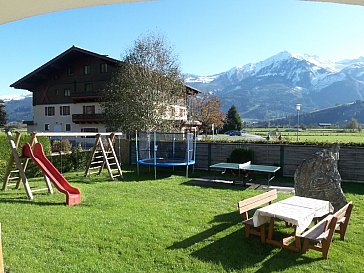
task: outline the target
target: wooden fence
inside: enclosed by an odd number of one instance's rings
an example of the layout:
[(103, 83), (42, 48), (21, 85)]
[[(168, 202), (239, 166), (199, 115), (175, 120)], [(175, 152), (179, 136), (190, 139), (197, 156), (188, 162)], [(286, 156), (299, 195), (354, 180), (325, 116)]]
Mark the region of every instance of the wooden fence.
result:
[[(196, 149), (196, 163), (195, 168), (199, 169), (208, 170), (210, 165), (221, 162), (226, 162), (233, 150), (237, 148), (247, 147), (253, 150), (254, 154), (254, 158), (253, 163), (255, 164), (280, 166), (282, 168), (281, 173), (284, 176), (292, 177), (298, 165), (304, 160), (312, 157), (313, 154), (325, 148), (325, 147), (313, 145), (270, 144), (238, 143), (228, 143), (198, 142)], [(342, 179), (353, 181), (364, 181), (364, 148), (358, 147), (340, 147), (339, 162), (338, 166)], [(123, 158), (123, 162), (129, 164), (135, 164), (135, 143), (131, 141), (128, 145), (125, 140), (123, 150), (128, 156)], [(127, 157), (128, 161), (125, 161)]]

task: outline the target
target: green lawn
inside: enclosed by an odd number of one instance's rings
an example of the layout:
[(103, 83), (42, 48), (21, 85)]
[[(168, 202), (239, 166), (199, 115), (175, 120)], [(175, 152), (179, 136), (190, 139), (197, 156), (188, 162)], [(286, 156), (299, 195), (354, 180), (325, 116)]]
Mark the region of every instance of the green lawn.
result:
[[(364, 132), (362, 129), (360, 132), (341, 129), (307, 129), (298, 132), (298, 142), (313, 143), (364, 143)], [(279, 131), (282, 135), (282, 139), (286, 142), (297, 142), (297, 132), (290, 132), (283, 128), (278, 128), (277, 135)], [(251, 133), (261, 135), (265, 137), (268, 135), (268, 132), (273, 132), (277, 130), (274, 128), (253, 128), (248, 130)], [(276, 140), (277, 138), (273, 136), (271, 139)]]
[[(76, 173), (66, 174), (67, 179), (82, 191), (82, 203), (74, 207), (65, 207), (65, 196), (57, 192), (52, 195), (35, 193), (35, 201), (26, 200), (24, 190), (11, 190), (0, 193), (0, 201), (4, 263), (7, 272), (201, 272), (360, 272), (364, 267), (364, 252), (363, 248), (364, 230), (364, 185), (356, 184), (345, 184), (344, 189), (347, 199), (353, 201), (354, 208), (345, 241), (339, 241), (337, 235), (331, 247), (328, 261), (322, 260), (319, 252), (311, 251), (304, 255), (261, 244), (258, 237), (244, 239), (244, 228), (236, 211), (236, 204), (239, 200), (256, 195), (258, 191), (235, 188), (204, 187), (192, 185), (186, 178), (179, 174), (159, 173), (162, 179), (153, 180), (152, 175), (137, 177), (133, 170), (124, 172), (125, 177), (123, 181), (111, 182), (106, 176), (90, 178), (85, 178)], [(290, 196), (281, 193), (278, 198), (283, 199)], [(39, 184), (43, 180), (39, 179), (34, 183)]]

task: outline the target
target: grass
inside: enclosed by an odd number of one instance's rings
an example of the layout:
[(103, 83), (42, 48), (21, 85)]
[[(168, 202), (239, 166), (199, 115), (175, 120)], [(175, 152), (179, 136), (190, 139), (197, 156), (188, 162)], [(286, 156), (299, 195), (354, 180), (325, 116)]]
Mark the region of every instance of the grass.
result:
[[(160, 180), (152, 180), (152, 174), (145, 174), (138, 178), (132, 168), (124, 173), (125, 177), (123, 181), (112, 182), (107, 179), (106, 174), (100, 177), (86, 178), (79, 173), (66, 173), (66, 178), (82, 191), (82, 203), (74, 207), (65, 207), (65, 196), (57, 192), (52, 195), (37, 193), (34, 201), (26, 200), (24, 190), (11, 190), (0, 193), (0, 202), (4, 261), (7, 272), (212, 272), (359, 272), (364, 266), (364, 252), (362, 247), (364, 235), (364, 189), (362, 184), (344, 183), (344, 189), (347, 199), (353, 201), (354, 209), (345, 241), (339, 241), (337, 235), (331, 247), (328, 261), (322, 260), (320, 253), (311, 251), (303, 255), (261, 244), (258, 236), (245, 240), (244, 231), (236, 211), (236, 204), (238, 200), (256, 195), (257, 191), (238, 188), (223, 188), (195, 186), (181, 175), (169, 175), (171, 171), (158, 173)], [(34, 184), (44, 184), (41, 179), (36, 179)], [(280, 199), (288, 198), (286, 194), (279, 194)]]
[[(298, 141), (308, 143), (340, 143), (344, 144), (349, 143), (363, 143), (364, 132), (363, 130), (359, 131), (353, 131), (346, 129), (307, 129), (298, 132)], [(285, 131), (285, 129), (279, 128), (277, 132), (280, 132), (285, 142), (297, 142), (297, 132), (291, 132)], [(265, 137), (268, 135), (268, 132), (273, 132), (277, 129), (273, 128), (253, 128), (249, 130), (250, 133), (261, 135)], [(272, 137), (273, 141), (276, 137)]]

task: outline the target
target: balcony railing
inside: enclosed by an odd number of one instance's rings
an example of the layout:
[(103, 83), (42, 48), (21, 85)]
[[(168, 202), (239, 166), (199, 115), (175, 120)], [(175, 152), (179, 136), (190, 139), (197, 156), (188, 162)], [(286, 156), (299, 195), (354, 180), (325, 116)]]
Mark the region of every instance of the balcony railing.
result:
[(72, 120), (73, 122), (78, 124), (87, 123), (104, 123), (105, 121), (104, 115), (102, 114), (73, 114), (72, 116)]

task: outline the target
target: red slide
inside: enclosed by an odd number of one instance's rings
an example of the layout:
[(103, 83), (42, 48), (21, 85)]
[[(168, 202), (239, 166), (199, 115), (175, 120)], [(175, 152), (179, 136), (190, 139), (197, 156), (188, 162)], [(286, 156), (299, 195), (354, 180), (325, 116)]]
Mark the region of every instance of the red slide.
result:
[(58, 190), (66, 195), (66, 204), (71, 206), (81, 203), (81, 195), (79, 189), (72, 186), (69, 183), (63, 176), (47, 158), (44, 153), (42, 145), (43, 144), (37, 143), (34, 146), (34, 153), (32, 150), (30, 145), (27, 142), (22, 149), (22, 156), (30, 158), (38, 165), (43, 172), (53, 183)]

